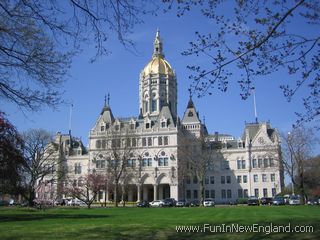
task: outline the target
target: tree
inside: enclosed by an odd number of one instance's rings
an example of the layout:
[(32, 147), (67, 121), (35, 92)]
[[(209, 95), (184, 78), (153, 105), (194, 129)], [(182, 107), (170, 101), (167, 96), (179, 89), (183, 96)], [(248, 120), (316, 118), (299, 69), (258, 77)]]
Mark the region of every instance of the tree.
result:
[(199, 194), (200, 204), (203, 205), (204, 200), (205, 184), (205, 180), (209, 171), (213, 169), (215, 162), (219, 159), (219, 152), (220, 154), (219, 146), (214, 142), (210, 142), (205, 136), (201, 136), (197, 138), (189, 136), (189, 139), (185, 140), (184, 150), (181, 156), (184, 162), (182, 165), (185, 165), (182, 170), (182, 174), (190, 173), (189, 177), (193, 176), (199, 183)]
[(320, 166), (320, 156), (316, 156), (307, 161), (305, 168), (304, 184), (305, 184), (308, 194), (307, 193), (308, 196), (311, 195), (315, 197), (316, 197), (320, 196), (320, 176), (319, 172)]
[(22, 152), (23, 146), (23, 142), (19, 134), (12, 124), (7, 120), (2, 112), (0, 112), (0, 193), (4, 193), (17, 194), (17, 187), (21, 179), (21, 169), (23, 162), (23, 157)]
[(33, 205), (36, 195), (37, 189), (42, 187), (43, 184), (52, 184), (56, 183), (57, 179), (64, 172), (63, 168), (60, 168), (61, 160), (58, 153), (58, 146), (52, 142), (52, 138), (51, 134), (46, 131), (42, 129), (32, 129), (27, 131), (22, 134), (22, 138), (24, 143), (23, 153), (24, 157), (24, 162), (23, 162), (21, 171), (22, 177), (20, 185), (20, 192), (24, 198), (28, 200), (29, 205)]
[[(135, 25), (142, 23), (141, 15), (154, 12), (149, 11), (145, 0), (136, 1), (118, 0), (71, 0), (62, 2), (57, 0), (34, 1), (18, 0), (3, 0), (0, 4), (0, 99), (6, 101), (15, 103), (20, 108), (35, 111), (46, 105), (54, 108), (61, 102), (60, 98), (62, 93), (60, 88), (64, 81), (73, 56), (81, 49), (82, 44), (94, 43), (96, 54), (92, 59), (93, 60), (100, 56), (109, 54), (107, 47), (108, 40), (115, 34), (120, 43), (129, 49), (133, 49), (134, 45), (133, 41), (128, 37)], [(156, 6), (147, 4), (152, 8)]]
[[(257, 79), (269, 75), (274, 72), (281, 71), (287, 72), (288, 77), (284, 81), (278, 83), (285, 97), (289, 102), (296, 94), (300, 90), (305, 111), (297, 114), (297, 125), (310, 121), (318, 117), (320, 113), (320, 101), (319, 97), (320, 89), (319, 81), (320, 77), (319, 73), (320, 63), (319, 53), (320, 49), (320, 36), (319, 32), (320, 16), (319, 2), (315, 0), (279, 1), (262, 1), (252, 0), (244, 1), (240, 0), (236, 1), (216, 0), (206, 1), (202, 0), (186, 1), (162, 0), (167, 3), (169, 9), (173, 8), (176, 1), (178, 18), (190, 11), (200, 9), (202, 14), (216, 25), (213, 32), (203, 33), (195, 32), (196, 40), (190, 42), (190, 48), (181, 53), (186, 56), (197, 56), (209, 60), (201, 66), (197, 65), (188, 65), (193, 74), (188, 77), (192, 80), (191, 89), (200, 97), (212, 94), (213, 89), (217, 88), (225, 92), (230, 84), (231, 74), (237, 76), (242, 99), (246, 99), (251, 93)], [(241, 72), (241, 76), (237, 71), (235, 74), (235, 67)]]
[(295, 128), (289, 133), (287, 134), (282, 134), (282, 142), (283, 162), (284, 170), (289, 176), (291, 180), (293, 185), (298, 188), (299, 192), (302, 197), (303, 201), (305, 201), (306, 193), (305, 178), (306, 174), (306, 170), (310, 160), (313, 148), (315, 147), (317, 140), (312, 129), (303, 127)]
[(118, 202), (119, 198), (118, 194), (121, 189), (124, 196), (125, 188), (119, 189), (121, 184), (127, 184), (129, 180), (128, 178), (133, 174), (131, 170), (135, 167), (131, 164), (131, 166), (128, 161), (132, 158), (134, 149), (134, 145), (132, 142), (134, 138), (135, 134), (130, 130), (126, 128), (130, 126), (123, 126), (124, 128), (120, 129), (120, 125), (115, 125), (106, 131), (106, 136), (102, 143), (104, 151), (99, 153), (95, 158), (97, 160), (98, 158), (106, 160), (106, 170), (105, 175), (110, 183), (109, 186), (113, 186), (114, 202), (115, 207), (118, 207)]
[(100, 190), (104, 189), (106, 184), (107, 184), (107, 181), (104, 175), (95, 173), (90, 173), (85, 176), (81, 181), (78, 181), (78, 184), (67, 187), (64, 191), (66, 194), (78, 199), (86, 204), (89, 209), (96, 198)]

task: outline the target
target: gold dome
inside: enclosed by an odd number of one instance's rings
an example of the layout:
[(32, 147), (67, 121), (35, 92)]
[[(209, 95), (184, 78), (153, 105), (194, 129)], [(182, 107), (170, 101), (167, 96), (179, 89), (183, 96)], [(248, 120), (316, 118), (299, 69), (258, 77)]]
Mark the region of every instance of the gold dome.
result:
[(147, 64), (143, 70), (143, 75), (156, 74), (161, 74), (174, 75), (173, 69), (172, 68), (168, 62), (161, 56), (154, 56), (151, 61)]

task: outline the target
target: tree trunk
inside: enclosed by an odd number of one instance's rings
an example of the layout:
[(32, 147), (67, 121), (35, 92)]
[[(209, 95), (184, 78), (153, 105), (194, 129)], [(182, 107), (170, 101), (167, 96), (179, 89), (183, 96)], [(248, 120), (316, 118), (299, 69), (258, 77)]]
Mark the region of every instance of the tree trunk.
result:
[(202, 179), (200, 182), (200, 206), (203, 206), (204, 198), (204, 182)]
[(117, 196), (118, 187), (118, 183), (116, 181), (114, 188), (114, 206), (117, 207), (118, 207)]
[(302, 204), (305, 204), (305, 193), (304, 184), (303, 171), (300, 171), (299, 178), (300, 178), (299, 181), (300, 179), (299, 187), (302, 200)]

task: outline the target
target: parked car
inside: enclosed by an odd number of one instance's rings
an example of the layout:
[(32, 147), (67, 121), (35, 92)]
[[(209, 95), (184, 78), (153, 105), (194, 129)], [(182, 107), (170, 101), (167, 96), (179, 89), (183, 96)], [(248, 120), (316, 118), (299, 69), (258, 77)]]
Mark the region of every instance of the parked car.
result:
[(272, 204), (275, 205), (285, 205), (285, 201), (284, 197), (280, 196), (275, 196), (277, 197), (274, 197)]
[(189, 202), (187, 202), (187, 201), (183, 199), (184, 200), (178, 200), (176, 203), (176, 207), (188, 207), (189, 206)]
[(0, 206), (9, 206), (9, 202), (4, 200), (0, 200)]
[(215, 205), (215, 203), (213, 199), (211, 198), (206, 198), (205, 200), (204, 198), (203, 206), (208, 207), (214, 207)]
[(247, 202), (247, 205), (250, 206), (259, 206), (260, 202), (259, 204), (259, 199), (256, 197), (252, 196), (251, 198), (250, 196)]
[(307, 205), (318, 205), (319, 204), (318, 199), (313, 198), (310, 198), (309, 200), (308, 198)]
[(300, 205), (301, 204), (301, 200), (299, 196), (292, 195), (291, 197), (290, 195), (289, 201), (289, 205)]
[(163, 200), (165, 208), (166, 207), (172, 207), (176, 205), (176, 203), (175, 199), (171, 198), (168, 198)]
[(164, 205), (164, 204), (163, 200), (157, 200), (150, 202), (150, 206), (153, 207), (163, 207)]
[(15, 203), (14, 199), (10, 199), (9, 202), (9, 206), (14, 206), (15, 204)]
[(150, 205), (148, 201), (142, 200), (144, 201), (141, 201), (137, 203), (137, 207), (150, 207)]
[(271, 205), (273, 201), (273, 198), (269, 197), (262, 197), (260, 200), (261, 205)]
[(198, 200), (194, 200), (190, 202), (190, 206), (192, 207), (196, 207), (200, 206), (200, 201)]

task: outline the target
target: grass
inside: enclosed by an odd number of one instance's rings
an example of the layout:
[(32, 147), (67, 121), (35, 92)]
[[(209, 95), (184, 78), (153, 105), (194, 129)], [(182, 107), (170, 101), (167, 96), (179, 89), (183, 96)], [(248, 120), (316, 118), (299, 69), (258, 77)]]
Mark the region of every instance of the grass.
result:
[[(141, 240), (148, 239), (170, 239), (174, 240), (181, 239), (240, 239), (320, 239), (320, 206), (306, 206), (256, 207), (238, 206), (236, 207), (196, 208), (154, 208), (150, 209), (128, 208), (97, 208), (93, 209), (71, 208), (60, 208), (44, 210), (39, 210), (23, 208), (0, 208), (0, 239), (86, 239), (137, 239)], [(299, 225), (311, 225), (314, 229), (314, 233), (274, 233), (268, 234), (255, 232), (247, 233), (211, 233), (208, 228), (206, 232), (190, 233), (182, 233), (176, 231), (176, 225), (184, 225), (203, 226), (203, 224), (217, 225), (237, 223), (244, 225), (249, 225), (253, 224), (268, 225), (271, 223), (275, 225), (288, 225), (289, 222), (292, 227)]]

